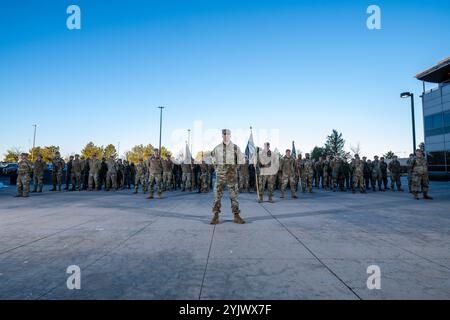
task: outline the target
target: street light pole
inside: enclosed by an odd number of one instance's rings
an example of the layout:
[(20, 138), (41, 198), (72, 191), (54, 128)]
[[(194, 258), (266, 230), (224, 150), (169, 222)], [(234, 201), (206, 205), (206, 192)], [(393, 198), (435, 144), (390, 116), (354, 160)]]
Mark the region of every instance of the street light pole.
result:
[(34, 159), (34, 154), (35, 144), (36, 136), (37, 124), (33, 124), (34, 130), (33, 143), (31, 155), (31, 161), (35, 160)]
[(160, 127), (159, 144), (159, 155), (160, 157), (162, 152), (161, 149), (161, 145), (162, 129), (162, 112), (164, 108), (164, 106), (160, 106), (158, 107), (160, 110)]
[(413, 154), (415, 154), (416, 147), (416, 143), (415, 124), (414, 105), (414, 94), (410, 92), (404, 92), (400, 94), (401, 99), (402, 98), (405, 98), (410, 97), (411, 99), (411, 108), (412, 122), (412, 126), (413, 144)]
[(414, 95), (415, 94), (411, 93), (411, 109), (412, 121), (413, 145), (413, 154), (415, 154), (416, 144), (416, 139), (415, 126), (415, 122), (414, 105)]

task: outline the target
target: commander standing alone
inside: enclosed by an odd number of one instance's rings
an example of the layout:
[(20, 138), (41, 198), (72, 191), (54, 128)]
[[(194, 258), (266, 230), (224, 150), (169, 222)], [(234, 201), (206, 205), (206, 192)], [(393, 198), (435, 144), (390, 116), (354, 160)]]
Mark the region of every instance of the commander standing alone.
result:
[(212, 210), (213, 214), (213, 218), (210, 224), (215, 225), (219, 223), (219, 217), (221, 206), (221, 201), (225, 184), (228, 186), (230, 196), (232, 213), (234, 214), (234, 223), (240, 224), (244, 224), (245, 222), (240, 216), (238, 197), (237, 178), (237, 170), (240, 164), (244, 163), (244, 158), (238, 146), (231, 142), (231, 131), (225, 128), (222, 133), (223, 142), (214, 148), (211, 155), (212, 157), (216, 172), (216, 188)]

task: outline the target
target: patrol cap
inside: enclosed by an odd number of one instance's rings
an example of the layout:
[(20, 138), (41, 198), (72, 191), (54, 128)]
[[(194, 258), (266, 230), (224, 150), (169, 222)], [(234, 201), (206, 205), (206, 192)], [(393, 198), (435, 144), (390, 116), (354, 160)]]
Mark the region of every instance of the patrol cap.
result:
[(231, 130), (229, 129), (222, 129), (222, 135), (231, 135)]
[(28, 156), (28, 153), (21, 153), (21, 156)]
[(60, 155), (60, 153), (61, 152), (57, 151), (56, 150), (55, 155)]
[(79, 157), (79, 154), (75, 154), (75, 157)]

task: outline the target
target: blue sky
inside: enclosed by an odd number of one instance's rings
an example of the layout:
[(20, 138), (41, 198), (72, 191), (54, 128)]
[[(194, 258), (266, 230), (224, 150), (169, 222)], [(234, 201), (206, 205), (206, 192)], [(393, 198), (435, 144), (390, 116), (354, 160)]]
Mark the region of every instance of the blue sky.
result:
[[(203, 130), (193, 149), (207, 149), (220, 141), (220, 136), (210, 136), (207, 130), (227, 127), (246, 136), (250, 124), (254, 128), (257, 142), (262, 143), (264, 130), (276, 130), (272, 145), (284, 151), (294, 139), (298, 148), (307, 153), (316, 145), (321, 146), (332, 128), (342, 132), (348, 148), (359, 143), (363, 154), (370, 156), (392, 150), (402, 155), (412, 149), (410, 102), (399, 98), (399, 93), (406, 90), (416, 93), (417, 142), (423, 141), (423, 126), (420, 97), (423, 85), (413, 76), (450, 55), (450, 1), (333, 1), (239, 0), (83, 1), (30, 0), (25, 2), (1, 1), (0, 8), (0, 102), (3, 119), (0, 131), (0, 155), (13, 145), (27, 150), (32, 143), (33, 123), (39, 124), (36, 145), (59, 145), (63, 154), (78, 152), (89, 140), (101, 145), (120, 143), (121, 153), (136, 144), (159, 143), (159, 105), (164, 105), (163, 144), (176, 151), (187, 137), (181, 137), (187, 128), (194, 128), (194, 121), (201, 121)], [(368, 30), (366, 9), (371, 3), (381, 7), (382, 30)], [(66, 9), (72, 3), (81, 7), (81, 30), (68, 30)]]

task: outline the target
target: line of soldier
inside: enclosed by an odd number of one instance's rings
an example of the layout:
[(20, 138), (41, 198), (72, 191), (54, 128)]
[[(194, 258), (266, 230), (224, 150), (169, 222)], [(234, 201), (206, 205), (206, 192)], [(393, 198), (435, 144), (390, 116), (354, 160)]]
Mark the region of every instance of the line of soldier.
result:
[[(269, 202), (273, 202), (274, 189), (280, 190), (280, 197), (284, 198), (287, 185), (289, 184), (292, 198), (297, 198), (296, 193), (300, 184), (302, 193), (312, 192), (313, 186), (333, 191), (351, 189), (355, 193), (358, 188), (362, 194), (369, 189), (376, 191), (394, 190), (403, 191), (400, 178), (402, 173), (401, 165), (396, 156), (388, 165), (382, 157), (375, 156), (373, 161), (361, 158), (357, 155), (349, 162), (337, 155), (332, 160), (328, 155), (325, 159), (321, 157), (315, 162), (308, 153), (295, 159), (288, 148), (284, 157), (276, 159), (279, 155), (272, 152), (269, 143), (265, 143), (264, 148), (258, 149), (254, 163), (250, 164), (248, 159), (238, 167), (238, 190), (242, 192), (258, 191), (258, 201), (263, 202), (263, 192), (267, 185), (269, 196)], [(204, 161), (200, 164), (188, 163), (174, 164), (168, 155), (165, 159), (160, 159), (159, 152), (156, 148), (154, 153), (145, 161), (141, 157), (136, 165), (120, 159), (116, 160), (112, 156), (108, 159), (97, 159), (96, 154), (87, 159), (80, 155), (71, 156), (67, 164), (66, 179), (66, 190), (100, 190), (104, 185), (105, 191), (129, 188), (134, 184), (134, 193), (137, 193), (140, 185), (144, 193), (150, 192), (149, 199), (153, 198), (155, 183), (159, 198), (162, 191), (172, 191), (178, 188), (185, 191), (211, 192), (213, 180), (214, 167)], [(47, 167), (40, 154), (34, 164), (27, 160), (28, 154), (23, 153), (19, 162), (18, 179), (18, 196), (29, 196), (30, 176), (33, 172), (33, 192), (42, 192), (44, 172)], [(408, 190), (417, 199), (421, 187), (425, 199), (432, 199), (428, 194), (428, 179), (427, 164), (421, 150), (417, 150), (415, 157), (412, 153), (408, 161)], [(66, 164), (57, 151), (52, 162), (52, 177), (53, 187), (50, 191), (61, 191), (63, 172)], [(273, 164), (278, 159), (277, 172), (270, 172)], [(390, 173), (390, 188), (388, 188), (388, 169)], [(258, 174), (258, 182), (256, 185), (256, 174)]]

